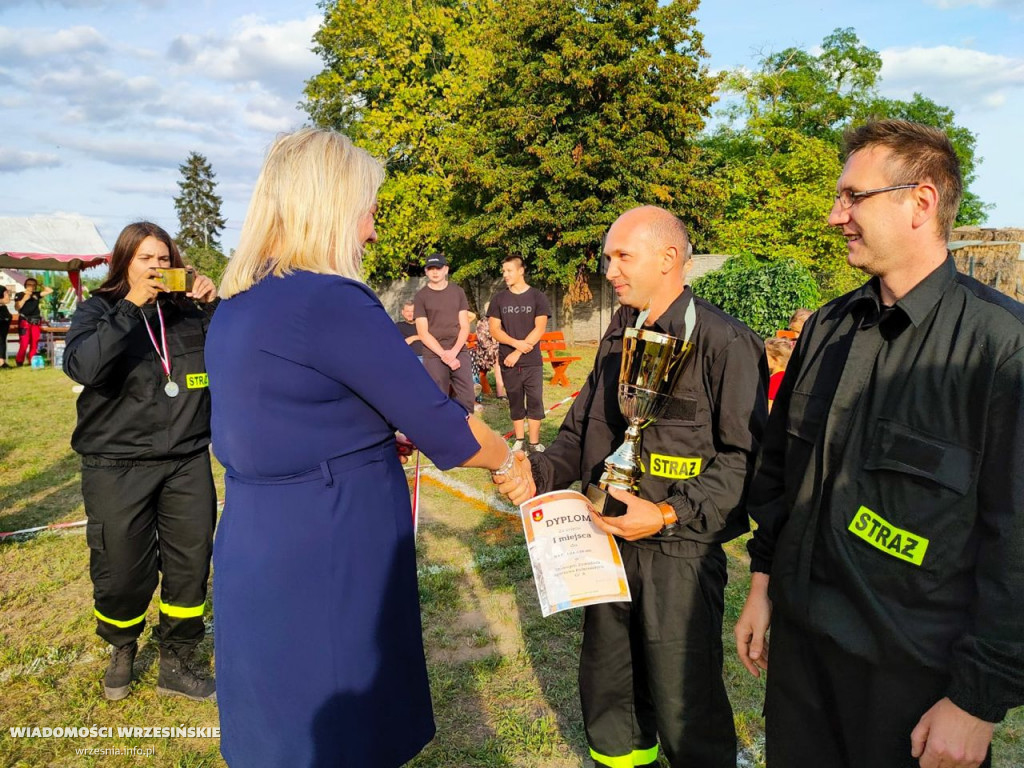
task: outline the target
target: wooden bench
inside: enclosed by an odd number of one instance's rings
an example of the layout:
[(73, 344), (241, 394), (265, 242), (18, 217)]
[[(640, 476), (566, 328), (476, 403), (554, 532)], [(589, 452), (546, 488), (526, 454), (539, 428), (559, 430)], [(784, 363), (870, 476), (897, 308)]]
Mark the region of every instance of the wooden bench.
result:
[(563, 333), (559, 331), (544, 333), (541, 339), (540, 346), (543, 361), (551, 364), (553, 371), (553, 375), (550, 381), (551, 385), (571, 386), (567, 376), (567, 370), (570, 363), (582, 359), (576, 356), (556, 356), (555, 351), (563, 351), (567, 349)]

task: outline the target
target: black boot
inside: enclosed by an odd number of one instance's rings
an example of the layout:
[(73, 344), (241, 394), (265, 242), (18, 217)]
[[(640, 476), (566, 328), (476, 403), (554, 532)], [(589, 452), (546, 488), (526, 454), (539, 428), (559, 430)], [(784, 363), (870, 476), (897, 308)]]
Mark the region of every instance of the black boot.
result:
[(120, 700), (128, 696), (132, 677), (132, 670), (138, 647), (137, 642), (133, 641), (128, 645), (120, 647), (112, 647), (111, 657), (103, 681), (105, 698), (109, 700)]
[(157, 685), (157, 693), (165, 695), (179, 695), (190, 699), (216, 701), (215, 679), (198, 677), (187, 665), (187, 658), (191, 655), (191, 651), (176, 651), (160, 647), (159, 675)]

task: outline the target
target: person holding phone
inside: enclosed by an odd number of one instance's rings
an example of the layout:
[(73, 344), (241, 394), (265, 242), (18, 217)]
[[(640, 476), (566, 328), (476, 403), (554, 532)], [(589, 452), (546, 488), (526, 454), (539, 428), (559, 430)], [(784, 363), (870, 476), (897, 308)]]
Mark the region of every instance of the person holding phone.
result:
[(52, 288), (45, 286), (40, 290), (36, 278), (27, 278), (24, 284), (24, 291), (15, 294), (15, 306), (19, 316), (19, 347), (16, 357), (16, 364), (20, 367), (37, 354), (39, 341), (41, 336), (42, 317), (39, 305), (40, 299), (52, 293)]
[(196, 275), (191, 293), (171, 293), (159, 277), (159, 270), (184, 267), (169, 233), (147, 221), (126, 226), (114, 245), (107, 279), (74, 314), (63, 361), (64, 373), (85, 387), (77, 401), (78, 421), (70, 444), (82, 457), (82, 489), (88, 521), (86, 529), (98, 635), (114, 647), (103, 681), (105, 698), (116, 700), (128, 696), (134, 659), (154, 590), (160, 578), (159, 623), (152, 633), (161, 651), (157, 692), (196, 699), (215, 699), (215, 680), (197, 676), (187, 663), (205, 633), (204, 614), (217, 503), (210, 465), (210, 404), (204, 355), (206, 331), (216, 303), (216, 289), (211, 279)]

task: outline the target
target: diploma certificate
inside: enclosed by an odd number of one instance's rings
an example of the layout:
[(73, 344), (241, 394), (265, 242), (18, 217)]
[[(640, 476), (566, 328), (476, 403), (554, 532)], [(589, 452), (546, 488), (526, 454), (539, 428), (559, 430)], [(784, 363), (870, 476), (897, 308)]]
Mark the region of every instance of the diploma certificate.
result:
[(601, 531), (591, 520), (589, 509), (590, 503), (584, 495), (575, 491), (564, 490), (547, 493), (531, 499), (520, 506), (526, 540), (542, 613), (545, 617), (563, 610), (592, 604), (631, 600), (629, 589), (617, 543), (614, 537)]

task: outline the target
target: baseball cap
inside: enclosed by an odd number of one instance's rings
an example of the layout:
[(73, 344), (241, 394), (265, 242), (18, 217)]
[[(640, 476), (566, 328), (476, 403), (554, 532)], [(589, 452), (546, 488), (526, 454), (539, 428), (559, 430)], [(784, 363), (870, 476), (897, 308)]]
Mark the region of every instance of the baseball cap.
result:
[(425, 264), (425, 268), (440, 267), (447, 266), (446, 256), (442, 253), (434, 253), (427, 258)]

